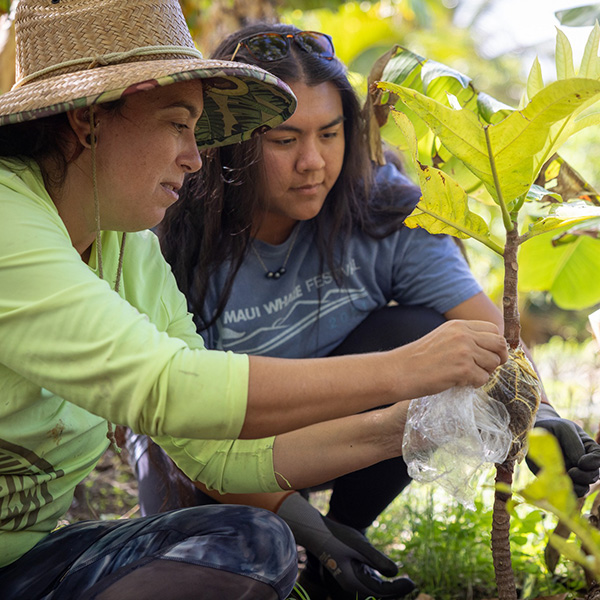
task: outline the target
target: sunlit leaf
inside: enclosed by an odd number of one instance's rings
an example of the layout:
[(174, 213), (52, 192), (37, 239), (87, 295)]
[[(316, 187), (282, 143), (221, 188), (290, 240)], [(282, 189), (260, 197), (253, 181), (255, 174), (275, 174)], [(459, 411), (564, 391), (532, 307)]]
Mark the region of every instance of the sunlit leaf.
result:
[(515, 111), (515, 109), (501, 102), (489, 95), (481, 92), (477, 96), (477, 105), (479, 112), (488, 123), (498, 123), (510, 114)]
[(396, 83), (400, 85), (404, 85), (409, 75), (416, 72), (420, 73), (422, 66), (426, 59), (402, 47), (398, 47), (396, 55), (389, 60), (383, 71), (382, 79)]
[(578, 310), (590, 307), (600, 302), (600, 241), (586, 236), (581, 236), (571, 244), (565, 245), (561, 244), (553, 245), (554, 231), (534, 237), (519, 247), (519, 290), (523, 292), (536, 291), (548, 291), (556, 305), (567, 310)]
[[(557, 79), (567, 79), (575, 76), (575, 71), (573, 61), (572, 47), (567, 37), (562, 30), (557, 29), (556, 48), (555, 52), (556, 58), (555, 60), (556, 64)], [(581, 73), (580, 76), (587, 77)]]
[(596, 22), (587, 40), (579, 71), (579, 76), (587, 78), (596, 79), (600, 76), (600, 59), (598, 56), (598, 50), (600, 38), (600, 27), (597, 22)]
[(572, 561), (583, 565), (589, 562), (585, 553), (583, 552), (579, 543), (568, 541), (561, 537), (551, 533), (549, 540), (552, 546), (553, 546), (566, 558)]
[(566, 472), (561, 449), (556, 438), (544, 429), (534, 428), (529, 434), (529, 445), (528, 456), (540, 469), (535, 479), (519, 492), (528, 501), (538, 505), (540, 501), (551, 499), (551, 504), (565, 514), (570, 515), (575, 513), (577, 504), (571, 479)]
[(441, 78), (445, 80), (444, 88), (452, 93), (453, 91), (452, 87), (460, 86), (462, 88), (467, 88), (471, 81), (469, 77), (439, 62), (429, 60), (423, 65), (421, 74), (423, 82), (423, 88), (425, 93), (431, 97), (436, 97), (431, 93), (430, 86), (435, 80)]
[(425, 121), (451, 153), (458, 157), (478, 176), (484, 181), (491, 178), (484, 131), (476, 115), (469, 110), (463, 109), (458, 111), (445, 106), (440, 103), (413, 90), (409, 89), (386, 82), (379, 82), (378, 87), (395, 93), (404, 101), (406, 105)]
[(559, 202), (563, 200), (560, 194), (551, 192), (543, 187), (533, 184), (527, 193), (526, 200), (529, 201), (534, 201), (541, 202), (545, 198), (549, 196)]
[(448, 102), (451, 108), (452, 108), (456, 110), (461, 110), (462, 108), (458, 99), (456, 96), (450, 93), (447, 93)]
[(534, 97), (544, 86), (542, 72), (540, 63), (537, 57), (536, 57), (532, 65), (527, 81), (526, 87), (527, 93), (527, 97), (530, 98)]
[(582, 201), (578, 201), (574, 202), (570, 202), (564, 203), (559, 206), (553, 211), (556, 216), (566, 221), (576, 220), (580, 222), (587, 219), (600, 217), (600, 207), (590, 205)]
[(580, 117), (575, 121), (571, 125), (568, 131), (568, 135), (570, 136), (585, 128), (592, 126), (596, 126), (600, 125), (600, 112), (594, 112)]
[(497, 190), (483, 127), (475, 114), (468, 110), (454, 110), (413, 90), (382, 81), (377, 86), (392, 92), (400, 97), (404, 103), (426, 122), (450, 152), (462, 160), (469, 169), (482, 180), (491, 195), (498, 202), (501, 195), (509, 203), (528, 191), (542, 163), (542, 151), (549, 152), (562, 138), (559, 133), (555, 139), (548, 139), (548, 128), (553, 124), (566, 118), (581, 106), (600, 94), (600, 82), (586, 79), (571, 79), (552, 83), (536, 94), (523, 110), (514, 112), (498, 124), (489, 126), (489, 135), (500, 186)]
[(591, 206), (583, 202), (562, 203), (546, 217), (537, 221), (530, 226), (527, 232), (527, 236), (531, 237), (563, 228), (567, 226), (571, 227), (577, 225), (596, 219), (600, 216), (600, 207)]
[(416, 140), (412, 123), (403, 113), (393, 111), (393, 117), (408, 143), (409, 154), (415, 163), (422, 193), (422, 197), (414, 211), (405, 221), (406, 226), (413, 228), (419, 226), (434, 234), (444, 233), (460, 238), (472, 238), (477, 239), (489, 245), (489, 228), (483, 219), (478, 215), (470, 211), (468, 204), (468, 198), (464, 190), (450, 177), (438, 169), (424, 165), (419, 162)]
[[(535, 175), (546, 161), (578, 127), (569, 119), (581, 109), (600, 96), (600, 82), (592, 80), (575, 78), (553, 82), (535, 95), (524, 109), (511, 115), (490, 132), (494, 151), (498, 156), (498, 162), (500, 166), (504, 149), (509, 150), (508, 161), (518, 160), (518, 156), (525, 157), (529, 151), (536, 155), (533, 164), (533, 171)], [(517, 181), (508, 184), (507, 198), (516, 197), (527, 191)], [(510, 177), (508, 170), (505, 176)]]

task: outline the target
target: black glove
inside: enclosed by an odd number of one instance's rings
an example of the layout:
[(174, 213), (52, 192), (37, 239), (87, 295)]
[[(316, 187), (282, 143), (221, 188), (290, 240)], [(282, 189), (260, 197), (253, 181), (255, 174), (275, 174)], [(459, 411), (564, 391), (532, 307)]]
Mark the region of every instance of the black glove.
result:
[(350, 592), (360, 598), (373, 596), (383, 599), (394, 599), (406, 595), (415, 588), (415, 584), (408, 577), (402, 577), (392, 580), (383, 580), (376, 571), (388, 577), (396, 576), (398, 569), (394, 562), (385, 555), (374, 548), (363, 534), (352, 528), (333, 521), (323, 516), (297, 492), (287, 497), (282, 503), (277, 513), (290, 527), (298, 544), (302, 545), (309, 552), (315, 555), (343, 590)]
[[(567, 472), (573, 483), (574, 490), (577, 496), (581, 497), (589, 492), (589, 486), (599, 479), (600, 459), (600, 446), (580, 427), (571, 421), (561, 418), (552, 406), (543, 402), (538, 409), (534, 426), (544, 428), (557, 438), (561, 448)], [(533, 474), (537, 473), (539, 469), (533, 461), (527, 458), (527, 463)]]

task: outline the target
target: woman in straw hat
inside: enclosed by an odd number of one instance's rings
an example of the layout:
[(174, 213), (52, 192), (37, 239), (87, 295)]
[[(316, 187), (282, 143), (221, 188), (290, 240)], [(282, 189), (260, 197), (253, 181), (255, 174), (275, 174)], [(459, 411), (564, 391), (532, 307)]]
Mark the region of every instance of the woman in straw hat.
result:
[[(301, 361), (274, 359), (205, 350), (153, 234), (144, 230), (157, 224), (177, 196), (185, 175), (201, 168), (198, 146), (231, 144), (278, 125), (292, 113), (296, 101), (287, 86), (261, 69), (237, 63), (203, 60), (194, 48), (177, 0), (20, 0), (16, 16), (17, 84), (0, 98), (0, 510), (0, 587), (3, 599), (68, 598), (285, 598), (294, 583), (296, 569), (294, 541), (282, 520), (261, 509), (224, 506), (195, 508), (142, 519), (80, 523), (54, 529), (70, 504), (75, 486), (90, 472), (107, 447), (114, 422), (152, 436), (192, 479), (200, 479), (212, 488), (232, 492), (270, 491), (307, 486), (401, 453), (401, 440), (408, 398), (457, 385), (480, 385), (507, 354), (497, 328), (484, 323), (460, 323), (441, 328), (409, 349), (369, 355)], [(436, 349), (450, 344), (455, 350), (450, 360)], [(356, 416), (384, 401), (390, 408)]]

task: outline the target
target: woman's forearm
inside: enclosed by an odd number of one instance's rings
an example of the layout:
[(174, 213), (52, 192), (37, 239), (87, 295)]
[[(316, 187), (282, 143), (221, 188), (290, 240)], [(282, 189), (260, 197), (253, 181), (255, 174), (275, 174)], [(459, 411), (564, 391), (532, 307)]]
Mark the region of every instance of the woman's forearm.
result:
[(506, 345), (496, 326), (488, 322), (455, 320), (445, 323), (424, 337), (408, 345), (386, 352), (315, 359), (294, 360), (251, 356), (247, 411), (240, 438), (255, 438), (279, 434), (298, 429), (314, 423), (358, 413), (372, 408), (442, 391), (451, 387), (470, 385), (478, 387), (484, 384), (493, 370), (507, 358)]
[(364, 468), (381, 461), (401, 455), (403, 435), (409, 403), (405, 401), (390, 407), (317, 424), (278, 436), (275, 441), (273, 453), (274, 469), (279, 483), (283, 489), (301, 489), (326, 482), (353, 471)]

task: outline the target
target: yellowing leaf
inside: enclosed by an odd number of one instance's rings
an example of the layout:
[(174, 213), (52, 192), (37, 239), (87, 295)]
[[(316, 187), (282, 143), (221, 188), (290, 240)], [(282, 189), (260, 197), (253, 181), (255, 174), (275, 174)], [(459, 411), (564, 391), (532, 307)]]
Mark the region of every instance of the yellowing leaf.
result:
[(527, 81), (526, 88), (528, 98), (534, 97), (544, 86), (542, 74), (541, 66), (537, 57), (536, 57), (531, 68)]
[[(556, 63), (557, 79), (567, 79), (575, 76), (575, 72), (573, 62), (573, 57), (571, 45), (566, 35), (559, 29), (557, 29), (556, 48)], [(579, 74), (583, 77), (587, 77), (585, 75)]]
[(597, 79), (600, 75), (600, 60), (598, 56), (598, 50), (600, 38), (600, 27), (596, 21), (586, 43), (579, 71), (579, 76), (584, 78)]
[[(489, 127), (492, 151), (496, 159), (496, 166), (501, 183), (501, 190), (505, 201), (509, 202), (525, 193), (542, 166), (572, 132), (567, 133), (570, 124), (564, 121), (581, 108), (600, 95), (600, 82), (587, 79), (574, 78), (551, 83), (535, 95), (524, 109), (513, 113), (498, 125)], [(561, 126), (554, 134), (549, 135), (553, 125), (559, 121)]]
[[(534, 168), (537, 173), (546, 161), (554, 154), (570, 136), (588, 126), (598, 123), (598, 115), (588, 115), (582, 118), (579, 117), (585, 110), (597, 101), (600, 93), (600, 81), (591, 79), (574, 78), (555, 82), (546, 87), (538, 96), (545, 95), (543, 103), (551, 102), (550, 110), (557, 109), (565, 112), (563, 117), (547, 123), (548, 129), (546, 133), (546, 139), (542, 149), (534, 156)], [(537, 95), (528, 107), (535, 102)], [(570, 87), (572, 94), (568, 94)], [(570, 104), (570, 109), (566, 110)]]
[[(550, 150), (555, 151), (558, 143), (564, 141), (560, 131), (549, 140), (548, 134), (549, 128), (558, 121), (562, 121), (578, 109), (600, 95), (600, 81), (576, 78), (554, 82), (540, 91), (523, 110), (514, 112), (498, 124), (484, 126), (475, 114), (468, 109), (454, 110), (413, 90), (385, 82), (378, 82), (378, 87), (398, 95), (405, 104), (427, 123), (450, 153), (458, 157), (483, 183), (496, 202), (501, 204), (501, 199), (508, 205), (527, 192), (541, 166), (549, 157)], [(487, 145), (484, 127), (489, 129), (490, 149)], [(496, 169), (497, 181), (492, 170)]]
[(406, 226), (413, 228), (419, 226), (434, 234), (447, 234), (460, 238), (470, 238), (478, 239), (501, 254), (500, 248), (494, 245), (489, 238), (489, 228), (482, 218), (469, 210), (467, 194), (450, 176), (435, 168), (424, 165), (419, 162), (415, 135), (413, 126), (407, 116), (398, 111), (393, 111), (392, 115), (407, 141), (411, 158), (415, 163), (422, 193), (422, 197), (414, 211), (405, 221)]
[(540, 469), (535, 479), (520, 492), (527, 501), (538, 505), (542, 501), (551, 501), (552, 505), (568, 516), (575, 513), (577, 509), (577, 504), (571, 480), (566, 472), (562, 452), (556, 438), (544, 429), (534, 428), (529, 435), (529, 447), (528, 456), (537, 464)]

